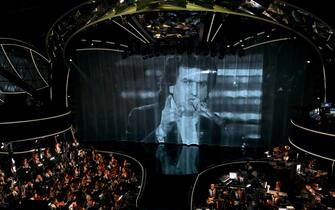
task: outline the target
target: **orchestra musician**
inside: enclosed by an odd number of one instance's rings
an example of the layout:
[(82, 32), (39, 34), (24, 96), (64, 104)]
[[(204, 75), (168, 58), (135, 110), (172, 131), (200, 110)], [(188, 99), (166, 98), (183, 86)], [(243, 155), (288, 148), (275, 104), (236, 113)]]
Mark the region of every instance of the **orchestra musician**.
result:
[(275, 194), (272, 195), (272, 204), (276, 206), (278, 206), (279, 205), (281, 201), (281, 198), (278, 190), (277, 192), (276, 190)]
[(239, 187), (237, 187), (237, 188), (234, 192), (233, 196), (234, 202), (234, 206), (236, 206), (240, 205), (240, 204), (245, 202), (245, 191), (243, 190)]
[(211, 183), (210, 186), (209, 190), (208, 191), (207, 204), (208, 208), (212, 210), (216, 209), (218, 208), (217, 197), (218, 193), (217, 195), (217, 190), (215, 184)]

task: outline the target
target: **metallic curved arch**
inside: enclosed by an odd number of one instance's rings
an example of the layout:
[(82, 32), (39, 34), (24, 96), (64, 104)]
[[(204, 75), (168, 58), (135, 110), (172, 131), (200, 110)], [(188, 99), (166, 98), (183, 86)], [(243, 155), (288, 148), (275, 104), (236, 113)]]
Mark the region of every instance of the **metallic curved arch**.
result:
[(318, 140), (314, 139), (313, 142), (309, 142), (309, 144), (307, 144), (313, 146), (311, 147), (307, 148), (306, 144), (305, 144), (298, 141), (302, 138), (299, 136), (295, 136), (294, 133), (288, 138), (288, 142), (297, 149), (306, 153), (313, 156), (323, 159), (335, 162), (335, 161), (332, 150), (328, 152), (318, 152), (312, 150), (314, 150), (314, 146), (318, 148), (318, 145), (325, 145), (324, 149), (325, 148), (327, 148), (331, 149), (330, 144), (332, 145), (333, 142), (335, 142), (335, 135), (334, 133), (324, 132), (308, 128), (304, 126), (298, 124), (291, 119), (290, 120), (290, 124), (300, 132), (303, 132), (311, 136), (317, 135), (318, 139)]
[(192, 3), (185, 0), (185, 6), (179, 6), (173, 5), (173, 2), (165, 2), (147, 1), (145, 6), (141, 8), (136, 2), (128, 3), (124, 3), (117, 5), (116, 3), (110, 8), (103, 8), (101, 12), (96, 6), (101, 6), (98, 1), (88, 1), (74, 8), (66, 13), (54, 23), (52, 28), (49, 30), (46, 41), (46, 45), (51, 45), (52, 33), (56, 33), (55, 29), (57, 25), (61, 25), (64, 19), (79, 12), (80, 14), (80, 9), (85, 6), (91, 6), (95, 14), (92, 14), (84, 16), (87, 20), (86, 22), (77, 22), (71, 31), (66, 31), (67, 35), (64, 40), (60, 48), (63, 59), (66, 66), (69, 67), (66, 57), (67, 48), (72, 39), (84, 30), (101, 22), (124, 16), (149, 12), (170, 11), (187, 11), (208, 12), (212, 12), (213, 14), (220, 13), (245, 17), (266, 22), (295, 33), (309, 43), (316, 51), (320, 59), (322, 67), (324, 95), (323, 99), (325, 103), (327, 100), (327, 86), (326, 69), (324, 59), (324, 55), (320, 48), (318, 41), (320, 41), (322, 46), (329, 46), (328, 49), (333, 49), (328, 43), (323, 43), (329, 41), (331, 35), (334, 31), (331, 27), (320, 19), (308, 12), (295, 6), (279, 1), (271, 1), (271, 3), (275, 3), (281, 9), (285, 8), (291, 11), (299, 11), (304, 17), (311, 18), (318, 23), (327, 28), (330, 34), (326, 40), (322, 40), (322, 37), (312, 38), (308, 32), (304, 33), (302, 29), (284, 22), (278, 18), (273, 17), (267, 13), (267, 8), (260, 9), (263, 11), (261, 15), (245, 10), (242, 11), (239, 7), (235, 6), (237, 8), (230, 9), (224, 5), (219, 5), (225, 3), (218, 1), (210, 7), (205, 7), (192, 2)]
[[(30, 56), (26, 55), (28, 59), (29, 57), (34, 67), (33, 72), (35, 68), (36, 73), (37, 72), (38, 76), (43, 82), (46, 85), (35, 89), (37, 90), (41, 90), (49, 87), (49, 85), (46, 79), (47, 78), (44, 78), (39, 70), (38, 66), (34, 57), (36, 55), (43, 60), (48, 64), (50, 64), (52, 60), (48, 59), (33, 46), (28, 43), (25, 42), (14, 38), (0, 37), (0, 45), (6, 59), (10, 65), (11, 69), (14, 71), (18, 78), (24, 81), (24, 79), (16, 70), (15, 65), (11, 60), (7, 54), (6, 50), (4, 47), (10, 46), (11, 47), (15, 47), (26, 50), (28, 51)], [(5, 95), (26, 94), (31, 95), (29, 92), (25, 91), (16, 91), (14, 92), (2, 91), (1, 94)]]
[(290, 121), (292, 125), (296, 127), (304, 130), (309, 132), (316, 133), (322, 135), (333, 137), (335, 137), (335, 134), (328, 133), (315, 130), (307, 128), (303, 126), (296, 124), (298, 123), (293, 122), (292, 118)]
[(313, 156), (323, 159), (330, 161), (335, 162), (335, 159), (334, 159), (320, 155), (317, 154), (302, 148), (303, 147), (300, 147), (293, 143), (289, 137), (288, 139), (289, 143), (297, 149), (306, 153)]
[(71, 111), (68, 111), (68, 112), (61, 114), (48, 117), (42, 118), (32, 119), (28, 120), (16, 121), (4, 122), (0, 122), (0, 126), (1, 125), (18, 124), (25, 123), (37, 122), (47, 120), (59, 118), (66, 116), (71, 114)]
[(72, 126), (71, 126), (67, 128), (54, 133), (49, 134), (41, 136), (37, 136), (29, 138), (14, 140), (8, 142), (13, 143), (23, 142), (30, 141), (38, 139), (40, 139), (53, 136), (58, 135), (67, 131), (71, 130)]

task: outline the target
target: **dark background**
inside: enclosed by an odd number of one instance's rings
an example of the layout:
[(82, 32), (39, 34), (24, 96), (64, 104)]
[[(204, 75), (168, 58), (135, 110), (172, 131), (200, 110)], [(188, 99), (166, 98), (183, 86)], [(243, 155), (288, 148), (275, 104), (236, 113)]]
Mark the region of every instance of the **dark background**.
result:
[[(282, 46), (274, 51), (273, 48), (265, 49), (264, 70), (270, 75), (265, 75), (262, 86), (271, 87), (270, 89), (263, 89), (265, 100), (262, 101), (262, 129), (268, 129), (263, 131), (265, 135), (264, 138), (270, 145), (280, 143), (287, 135), (287, 121), (290, 115), (294, 113), (294, 106), (303, 104), (314, 106), (314, 97), (322, 94), (322, 88), (319, 87), (320, 83), (320, 70), (317, 63), (310, 65), (305, 65), (306, 58), (312, 57), (316, 57), (301, 48), (293, 46)], [(52, 25), (60, 16), (73, 7), (84, 1), (74, 0), (54, 0), (50, 1), (40, 0), (6, 0), (0, 2), (0, 37), (7, 37), (19, 39), (29, 43), (38, 48), (41, 52), (45, 52), (45, 37), (49, 29)], [(194, 176), (190, 175), (178, 176), (157, 175), (156, 171), (151, 171), (150, 167), (154, 168), (156, 165), (155, 161), (150, 154), (155, 151), (155, 147), (150, 147), (142, 148), (135, 144), (131, 146), (122, 144), (106, 144), (98, 142), (97, 148), (124, 151), (128, 150), (129, 154), (138, 155), (148, 168), (148, 186), (145, 190), (145, 196), (142, 201), (142, 205), (149, 207), (167, 207), (162, 209), (186, 209), (182, 207), (188, 206), (188, 199), (185, 198), (194, 180)], [(327, 23), (334, 27), (333, 8), (325, 1), (315, 1), (294, 0), (286, 1), (309, 11), (322, 19)], [(209, 152), (205, 150), (201, 152), (200, 171), (216, 161), (225, 161), (238, 158), (242, 155), (240, 149), (223, 151), (213, 149)], [(171, 190), (176, 193), (173, 202), (171, 202)], [(333, 93), (329, 93), (329, 97), (330, 101), (334, 99)], [(297, 94), (295, 93), (304, 88), (304, 94)], [(301, 82), (299, 83), (289, 80), (292, 77)], [(334, 85), (329, 83), (328, 90), (332, 90)], [(277, 92), (279, 87), (286, 87), (281, 91)], [(330, 69), (328, 76), (334, 75)], [(269, 58), (276, 55), (275, 59)], [(297, 66), (300, 71), (295, 71)], [(78, 125), (83, 122), (79, 120)], [(226, 158), (222, 157), (224, 153)], [(292, 85), (298, 85), (298, 87)]]

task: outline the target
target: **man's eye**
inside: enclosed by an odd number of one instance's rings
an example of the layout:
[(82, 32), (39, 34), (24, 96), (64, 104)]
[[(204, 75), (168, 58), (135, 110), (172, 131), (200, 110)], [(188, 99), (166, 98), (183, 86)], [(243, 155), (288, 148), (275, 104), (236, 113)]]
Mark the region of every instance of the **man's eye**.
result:
[(188, 80), (184, 80), (185, 85), (186, 84), (189, 85), (193, 82), (192, 81)]

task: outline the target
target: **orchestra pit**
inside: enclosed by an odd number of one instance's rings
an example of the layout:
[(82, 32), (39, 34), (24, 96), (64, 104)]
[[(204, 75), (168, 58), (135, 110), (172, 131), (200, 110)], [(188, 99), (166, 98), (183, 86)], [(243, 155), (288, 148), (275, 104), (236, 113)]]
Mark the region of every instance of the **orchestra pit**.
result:
[(53, 1), (31, 0), (6, 0), (1, 2), (0, 27), (0, 210), (24, 209), (79, 210), (273, 210), (335, 210), (335, 97), (334, 88), (335, 46), (333, 10), (326, 2), (291, 0), (65, 0)]

